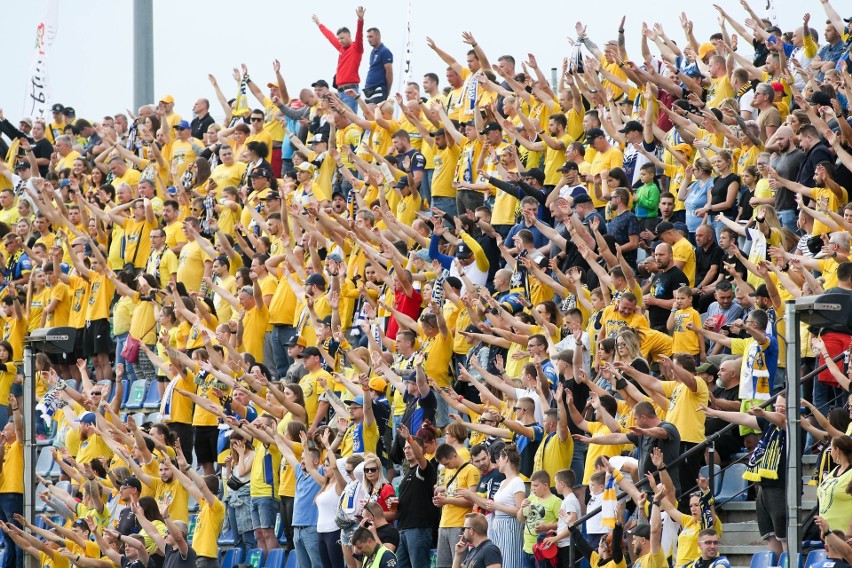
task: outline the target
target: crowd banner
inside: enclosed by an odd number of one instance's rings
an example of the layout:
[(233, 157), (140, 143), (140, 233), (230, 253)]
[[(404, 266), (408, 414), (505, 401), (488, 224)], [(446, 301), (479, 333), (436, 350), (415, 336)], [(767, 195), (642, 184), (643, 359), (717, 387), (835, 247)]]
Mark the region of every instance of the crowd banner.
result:
[[(405, 47), (403, 56), (399, 58), (400, 64), (400, 70), (397, 81), (396, 92), (400, 93), (404, 92), (405, 86), (411, 79), (411, 69), (413, 45), (412, 26), (413, 0), (407, 0), (407, 11), (404, 43)], [(393, 92), (391, 92), (389, 98), (393, 99)], [(388, 87), (393, 88), (390, 84)]]
[(34, 118), (46, 117), (50, 108), (51, 96), (48, 69), (48, 57), (50, 49), (56, 36), (59, 5), (59, 0), (47, 0), (44, 16), (37, 26), (33, 59), (26, 87), (24, 107), (22, 116)]

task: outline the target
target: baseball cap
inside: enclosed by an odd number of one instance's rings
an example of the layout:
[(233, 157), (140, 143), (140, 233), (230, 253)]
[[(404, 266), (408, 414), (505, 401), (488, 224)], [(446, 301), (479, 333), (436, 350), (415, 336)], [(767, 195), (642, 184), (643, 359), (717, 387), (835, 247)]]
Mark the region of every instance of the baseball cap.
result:
[(498, 123), (494, 122), (488, 122), (483, 128), (480, 132), (480, 134), (484, 135), (489, 132), (496, 131), (502, 131), (502, 129)]
[(244, 293), (252, 297), (254, 293), (254, 289), (252, 285), (245, 285), (240, 288), (239, 291), (240, 292)]
[(658, 236), (662, 235), (664, 232), (675, 229), (675, 227), (673, 223), (667, 221), (663, 221), (656, 225), (655, 231), (655, 235)]
[(693, 146), (685, 143), (674, 145), (674, 149), (684, 154), (689, 157), (693, 154), (694, 150)]
[(329, 88), (329, 84), (324, 79), (320, 79), (311, 84), (311, 87), (316, 88), (316, 87), (320, 87)]
[(86, 521), (82, 519), (76, 519), (72, 524), (73, 527), (76, 527), (89, 531), (89, 527)]
[(174, 98), (172, 95), (168, 94), (161, 97), (160, 102), (168, 103), (169, 104), (174, 103)]
[(637, 132), (642, 132), (644, 129), (641, 123), (635, 120), (631, 120), (624, 124), (624, 125), (619, 131), (620, 133)]
[(457, 246), (455, 254), (456, 258), (463, 259), (469, 258), (473, 253), (469, 246), (468, 247), (465, 243), (461, 243)]
[(543, 171), (539, 168), (532, 168), (526, 172), (522, 177), (531, 177), (535, 179), (539, 184), (543, 183), (545, 179), (545, 175)]
[(427, 249), (419, 249), (415, 254), (415, 256), (419, 258), (425, 262), (431, 262), (431, 258)]
[(592, 201), (591, 197), (587, 193), (582, 193), (572, 198), (575, 206), (579, 204), (591, 203)]
[(21, 123), (25, 123), (29, 125), (31, 128), (33, 125), (33, 121), (32, 119), (28, 117), (23, 117), (25, 118), (21, 118), (19, 122)]
[(280, 200), (281, 196), (279, 192), (275, 191), (271, 192), (269, 192), (265, 197), (261, 198), (266, 201), (275, 200)]
[(637, 525), (632, 529), (629, 532), (630, 535), (646, 538), (650, 538), (650, 524), (646, 523), (642, 523)]
[(322, 274), (317, 273), (313, 273), (306, 279), (305, 284), (312, 284), (324, 288), (326, 287), (326, 280)]
[(445, 281), (449, 286), (455, 290), (460, 290), (463, 286), (461, 279), (455, 276), (448, 276)]
[(314, 346), (310, 346), (312, 347), (307, 347), (303, 352), (303, 357), (307, 357), (314, 356), (321, 357), (321, 354), (318, 348)]
[(349, 406), (356, 405), (354, 406), (359, 406), (363, 407), (364, 405), (364, 400), (363, 396), (356, 396), (355, 398), (345, 401), (345, 404)]
[(338, 263), (342, 263), (344, 259), (340, 251), (336, 251), (331, 253), (325, 259), (330, 260)]
[(272, 176), (272, 174), (270, 170), (264, 167), (258, 167), (253, 169), (249, 176), (249, 177), (260, 178), (268, 178)]
[(400, 189), (408, 187), (408, 177), (406, 176), (402, 176), (398, 181), (395, 186), (395, 187)]
[(278, 84), (277, 83), (269, 82), (268, 84), (267, 82), (267, 87), (271, 89), (274, 88), (278, 88)]
[(295, 335), (288, 339), (285, 343), (286, 346), (291, 346), (298, 345), (304, 347), (306, 346), (306, 340), (300, 336)]
[(754, 292), (749, 293), (749, 296), (753, 297), (757, 297), (770, 298), (766, 284), (760, 284)]
[(686, 234), (683, 236), (685, 236), (689, 234), (688, 226), (684, 222), (678, 221), (673, 224), (676, 231)]
[(53, 104), (51, 108), (51, 112), (56, 113), (62, 113), (65, 109), (65, 108), (62, 104), (56, 103), (54, 104)]
[(322, 134), (320, 133), (316, 133), (308, 142), (309, 144), (318, 143), (327, 143), (328, 141), (326, 137)]
[(186, 129), (190, 129), (190, 125), (188, 121), (184, 120), (181, 120), (181, 121), (174, 125), (174, 129), (181, 130)]
[(562, 172), (575, 171), (579, 171), (579, 167), (577, 163), (573, 161), (566, 161), (563, 166), (562, 166), (556, 171)]
[[(17, 162), (14, 167), (15, 172), (16, 171), (20, 171), (30, 169), (31, 165), (28, 161), (25, 161), (21, 162)], [(61, 180), (64, 181), (66, 180)], [(70, 186), (70, 181), (69, 184)]]
[(605, 135), (604, 130), (597, 128), (593, 128), (586, 131), (585, 136), (586, 142), (591, 142), (595, 139), (599, 137), (604, 137)]
[(379, 392), (385, 392), (387, 388), (388, 383), (383, 379), (379, 377), (375, 377), (370, 379), (368, 385), (370, 389)]
[(698, 56), (702, 60), (706, 57), (712, 52), (716, 51), (716, 47), (711, 43), (702, 43), (699, 47)]
[(704, 362), (696, 368), (696, 373), (704, 373), (712, 375), (717, 375), (719, 370), (716, 366), (709, 362)]
[(63, 111), (61, 112), (66, 116), (71, 117), (76, 116), (76, 112), (74, 108), (69, 106), (70, 107), (64, 107)]
[(96, 423), (96, 414), (93, 412), (86, 412), (80, 416), (76, 421), (83, 424), (92, 424), (92, 425)]
[(415, 382), (416, 380), (416, 371), (411, 371), (402, 376), (403, 383), (404, 382)]
[(312, 172), (315, 170), (315, 166), (312, 163), (308, 162), (303, 162), (299, 164), (294, 168), (297, 170), (305, 172)]
[(333, 316), (329, 315), (320, 319), (318, 323), (329, 326), (332, 324), (332, 317)]
[(120, 487), (130, 487), (134, 488), (141, 493), (142, 489), (142, 485), (140, 480), (134, 476), (130, 476), (120, 483)]

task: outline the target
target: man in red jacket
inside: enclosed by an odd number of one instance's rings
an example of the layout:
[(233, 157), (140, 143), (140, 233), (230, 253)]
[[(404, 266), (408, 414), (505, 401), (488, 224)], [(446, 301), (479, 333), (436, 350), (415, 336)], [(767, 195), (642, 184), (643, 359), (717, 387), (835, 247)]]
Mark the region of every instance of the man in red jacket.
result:
[(358, 19), (354, 43), (352, 39), (350, 30), (346, 27), (339, 28), (335, 35), (321, 23), (316, 15), (312, 16), (313, 21), (328, 40), (335, 48), (339, 54), (335, 77), (333, 83), (342, 101), (357, 114), (358, 108), (357, 99), (345, 93), (350, 88), (358, 94), (360, 81), (359, 70), (361, 59), (364, 53), (363, 36), (363, 29), (365, 8), (360, 6), (355, 10)]

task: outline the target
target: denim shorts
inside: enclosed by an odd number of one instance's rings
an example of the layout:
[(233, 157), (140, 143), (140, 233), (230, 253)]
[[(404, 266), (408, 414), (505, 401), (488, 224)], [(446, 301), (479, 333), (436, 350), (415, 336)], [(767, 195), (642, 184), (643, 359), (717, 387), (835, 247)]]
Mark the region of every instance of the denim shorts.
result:
[(252, 529), (267, 529), (275, 527), (276, 517), (280, 509), (278, 501), (273, 497), (253, 497), (251, 507)]

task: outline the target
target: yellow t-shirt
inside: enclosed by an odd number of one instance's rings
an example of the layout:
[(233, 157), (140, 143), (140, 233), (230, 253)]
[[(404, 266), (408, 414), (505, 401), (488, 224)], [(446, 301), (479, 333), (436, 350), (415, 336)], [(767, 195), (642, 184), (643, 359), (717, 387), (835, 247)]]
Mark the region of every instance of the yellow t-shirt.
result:
[(318, 381), (321, 376), (326, 379), (328, 385), (333, 384), (333, 379), (331, 375), (323, 369), (319, 369), (305, 375), (299, 382), (300, 387), (302, 388), (305, 401), (305, 407), (308, 417), (308, 424), (312, 423), (317, 411), (319, 400), (319, 396), (322, 388)]
[[(813, 193), (812, 198), (814, 201), (824, 203), (830, 211), (836, 211), (845, 206), (848, 200), (846, 189), (842, 190), (843, 198), (838, 198), (836, 194), (827, 188), (821, 187), (817, 187), (812, 189)], [(831, 232), (831, 229), (823, 223), (817, 218), (815, 218), (812, 233), (813, 236), (819, 236), (823, 234)]]
[(726, 99), (734, 97), (734, 91), (729, 77), (727, 72), (720, 77), (710, 79), (711, 83), (708, 89), (706, 99), (706, 103), (709, 108), (717, 108), (721, 106), (722, 102)]
[(698, 355), (700, 351), (699, 341), (701, 340), (696, 332), (687, 329), (686, 324), (691, 321), (695, 326), (700, 328), (702, 324), (700, 315), (694, 308), (690, 307), (675, 312), (674, 325), (672, 332), (672, 352), (677, 353), (688, 353), (692, 355)]
[[(558, 431), (545, 435), (535, 453), (534, 460), (533, 471), (544, 470), (551, 472), (555, 472), (570, 464), (573, 456), (573, 450), (574, 446), (572, 437), (569, 432), (564, 442), (559, 438)], [(555, 488), (556, 482), (556, 476), (551, 474), (550, 486)]]
[[(457, 496), (457, 491), (466, 488), (475, 491), (480, 479), (480, 473), (478, 469), (470, 463), (466, 463), (459, 471), (458, 476), (455, 469), (444, 469), (439, 477), (438, 484), (446, 488), (446, 496), (451, 498)], [(452, 527), (463, 527), (465, 515), (471, 511), (472, 507), (465, 507), (447, 504), (442, 507), (441, 519), (439, 525), (441, 528)]]
[(281, 454), (277, 445), (272, 444), (268, 447), (258, 440), (254, 440), (253, 446), (255, 451), (250, 480), (250, 493), (252, 498), (267, 497), (273, 497), (278, 495), (278, 475), (280, 466)]
[(151, 254), (151, 240), (150, 235), (152, 230), (157, 228), (157, 224), (149, 222), (146, 218), (141, 221), (137, 221), (131, 218), (125, 221), (124, 232), (125, 230), (125, 250), (124, 259), (125, 263), (133, 263), (134, 267), (138, 269), (144, 269)]
[(24, 490), (24, 484), (22, 472), (24, 467), (23, 444), (19, 439), (14, 442), (5, 444), (3, 462), (2, 472), (0, 472), (0, 493), (18, 493), (23, 494)]
[(683, 442), (698, 443), (705, 440), (704, 428), (705, 420), (705, 415), (703, 411), (698, 411), (698, 406), (708, 404), (708, 398), (709, 394), (706, 382), (697, 376), (695, 380), (697, 388), (694, 392), (682, 383), (673, 381), (661, 381), (661, 386), (665, 395), (670, 401), (669, 407), (666, 414), (666, 420), (676, 426)]
[(256, 361), (260, 362), (264, 362), (263, 351), (263, 347), (264, 337), (270, 318), (269, 312), (265, 305), (261, 302), (245, 312), (243, 320), (242, 350), (253, 355)]
[(196, 241), (186, 243), (186, 245), (181, 249), (177, 274), (177, 278), (179, 282), (183, 282), (187, 290), (191, 292), (198, 292), (200, 288), (205, 268), (205, 263), (212, 260)]
[(457, 144), (447, 145), (443, 150), (434, 147), (434, 168), (431, 191), (433, 197), (446, 197), (455, 198), (457, 192), (453, 185), (455, 170), (461, 151), (461, 147)]
[[(41, 291), (37, 293), (34, 290), (29, 308), (29, 317), (27, 331), (31, 332), (35, 329), (41, 327), (41, 320), (44, 309), (50, 303), (50, 290), (48, 287), (44, 287)], [(0, 399), (1, 402), (6, 399)]]
[(152, 475), (152, 487), (153, 495), (159, 506), (162, 506), (167, 500), (172, 499), (168, 510), (171, 517), (176, 520), (180, 520), (188, 523), (189, 518), (188, 509), (188, 501), (189, 495), (187, 489), (175, 479), (168, 483), (163, 482), (161, 478)]
[[(620, 455), (622, 446), (594, 444), (589, 444), (585, 464), (583, 481), (582, 485), (588, 485), (591, 475), (595, 473), (594, 464), (598, 457), (603, 456), (610, 457)], [(608, 427), (602, 423), (596, 422), (587, 422), (587, 428), (592, 438), (612, 433)]]
[(668, 561), (664, 552), (663, 552), (661, 547), (655, 554), (649, 553), (638, 558), (633, 564), (633, 568), (668, 568)]
[(439, 331), (436, 336), (431, 338), (427, 338), (421, 332), (420, 341), (422, 345), (421, 349), (424, 355), (424, 370), (427, 376), (435, 380), (439, 387), (448, 387), (450, 384), (450, 379), (449, 366), (452, 358), (453, 350), (453, 334), (450, 330), (445, 337)]
[(695, 282), (696, 263), (695, 252), (691, 244), (686, 238), (682, 238), (673, 245), (673, 260), (684, 263), (682, 271), (687, 278), (690, 286), (694, 286)]
[(71, 292), (69, 286), (59, 280), (56, 284), (49, 287), (50, 294), (49, 298), (48, 305), (55, 299), (58, 303), (53, 312), (47, 315), (46, 321), (47, 327), (52, 327), (65, 326), (69, 325), (69, 321), (71, 306)]
[[(598, 176), (604, 170), (611, 170), (617, 167), (619, 168), (623, 166), (623, 154), (620, 149), (613, 146), (605, 153), (596, 152), (589, 169), (589, 175)], [(589, 184), (588, 192), (593, 201), (593, 205), (597, 208), (606, 206), (607, 203), (598, 199), (595, 195), (593, 184)]]
[(218, 558), (218, 539), (225, 516), (226, 512), (225, 506), (219, 499), (215, 499), (212, 505), (208, 503), (206, 499), (202, 499), (199, 503), (200, 511), (198, 515), (194, 534), (192, 544), (193, 549), (199, 557), (212, 558)]
[(171, 249), (175, 248), (182, 243), (186, 243), (187, 239), (183, 230), (182, 224), (179, 220), (174, 222), (163, 227), (166, 237), (166, 245)]
[(561, 137), (556, 140), (564, 144), (565, 149), (561, 150), (552, 149), (549, 145), (545, 144), (544, 156), (545, 174), (545, 180), (544, 185), (556, 185), (559, 181), (561, 177), (561, 173), (557, 170), (566, 163), (565, 150), (574, 140), (572, 136), (566, 133)]
[(81, 440), (78, 452), (76, 456), (76, 461), (81, 464), (85, 464), (102, 457), (109, 459), (113, 456), (113, 452), (102, 439), (98, 434), (92, 434), (85, 440)]

